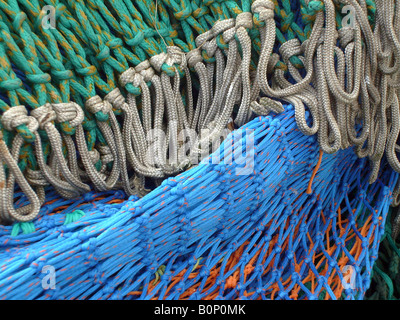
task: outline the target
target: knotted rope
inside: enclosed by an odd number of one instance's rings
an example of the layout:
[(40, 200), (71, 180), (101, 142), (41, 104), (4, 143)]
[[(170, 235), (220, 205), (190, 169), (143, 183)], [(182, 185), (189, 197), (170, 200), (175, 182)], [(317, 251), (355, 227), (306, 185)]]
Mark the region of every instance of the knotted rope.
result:
[[(165, 0), (154, 1), (80, 0), (12, 0), (0, 3), (0, 53), (1, 59), (0, 82), (3, 141), (12, 158), (5, 156), (3, 174), (12, 190), (16, 181), (30, 198), (31, 206), (15, 215), (10, 206), (1, 208), (2, 223), (34, 217), (46, 187), (51, 184), (65, 199), (94, 190), (104, 191), (122, 188), (128, 194), (145, 195), (150, 186), (169, 176), (178, 174), (195, 164), (213, 151), (211, 147), (233, 129), (243, 125), (255, 116), (284, 112), (282, 101), (294, 105), (299, 130), (306, 135), (317, 134), (322, 151), (330, 154), (352, 146), (359, 157), (369, 157), (371, 165), (370, 183), (376, 180), (384, 153), (394, 170), (400, 172), (397, 140), (400, 129), (398, 124), (399, 112), (400, 46), (399, 1), (379, 0), (375, 1), (347, 0), (302, 1), (276, 0), (183, 1)], [(55, 14), (56, 27), (45, 28), (42, 23), (45, 16), (44, 6), (53, 6)], [(352, 8), (352, 20), (346, 14), (345, 5)], [(6, 199), (11, 204), (14, 191), (9, 190)], [(313, 121), (306, 120), (309, 112)]]

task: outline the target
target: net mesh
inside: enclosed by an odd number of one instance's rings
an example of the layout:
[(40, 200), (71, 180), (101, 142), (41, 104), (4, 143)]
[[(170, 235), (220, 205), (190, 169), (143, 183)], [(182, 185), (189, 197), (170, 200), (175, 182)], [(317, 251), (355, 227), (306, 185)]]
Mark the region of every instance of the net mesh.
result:
[(398, 237), (393, 232), (394, 227), (393, 222), (396, 211), (392, 207), (389, 211), (385, 228), (385, 231), (381, 240), (378, 258), (373, 267), (370, 287), (365, 296), (365, 299), (370, 300), (400, 300), (400, 294), (399, 277), (400, 246), (398, 242)]
[[(376, 259), (392, 195), (398, 176), (391, 170), (382, 171), (378, 180), (370, 186), (368, 166), (365, 159), (358, 159), (350, 148), (332, 155), (320, 154), (316, 138), (303, 136), (296, 127), (293, 108), (286, 105), (286, 113), (275, 117), (259, 117), (231, 134), (216, 152), (199, 165), (176, 177), (165, 180), (161, 186), (143, 198), (130, 197), (126, 199), (123, 193), (90, 193), (73, 202), (55, 197), (42, 208), (39, 218), (34, 223), (35, 232), (30, 232), (26, 222), (11, 227), (1, 226), (1, 251), (0, 298), (47, 299), (340, 299), (362, 299), (369, 286), (373, 264)], [(46, 278), (42, 268), (46, 266), (53, 266), (56, 271), (57, 284), (55, 290), (45, 290)], [(241, 165), (224, 160), (239, 150), (245, 159), (254, 159)], [(254, 144), (249, 143), (249, 136), (254, 136)], [(251, 174), (242, 175), (250, 166)]]
[[(397, 298), (399, 251), (388, 214), (389, 205), (399, 203), (398, 161), (400, 52), (399, 47), (400, 1), (315, 0), (135, 0), (9, 0), (0, 2), (0, 137), (0, 299), (330, 299)], [(196, 166), (189, 157), (167, 165), (162, 158), (177, 151), (179, 145), (175, 130), (188, 129), (197, 134), (207, 127), (218, 137), (225, 130), (231, 132), (221, 146), (213, 145), (213, 154)], [(159, 129), (171, 143), (157, 145), (153, 163), (146, 157), (151, 129)], [(198, 139), (184, 156), (199, 156), (202, 146)], [(51, 288), (51, 279), (56, 279), (56, 288)]]

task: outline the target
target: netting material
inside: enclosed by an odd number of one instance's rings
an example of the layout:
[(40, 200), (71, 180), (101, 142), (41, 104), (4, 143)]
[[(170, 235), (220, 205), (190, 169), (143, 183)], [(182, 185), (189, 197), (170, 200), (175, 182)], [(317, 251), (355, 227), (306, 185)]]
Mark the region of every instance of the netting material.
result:
[[(383, 171), (376, 183), (368, 185), (369, 174), (365, 159), (357, 159), (352, 150), (344, 150), (332, 155), (323, 155), (320, 166), (311, 184), (312, 194), (306, 193), (320, 154), (314, 137), (306, 137), (299, 132), (295, 124), (293, 109), (289, 105), (285, 114), (274, 117), (260, 117), (251, 122), (242, 129), (254, 129), (255, 147), (249, 150), (243, 142), (241, 147), (246, 155), (255, 154), (252, 175), (237, 176), (234, 170), (241, 167), (236, 164), (202, 164), (175, 178), (168, 179), (158, 188), (142, 199), (131, 197), (128, 201), (111, 204), (96, 202), (81, 209), (85, 214), (76, 216), (77, 221), (63, 226), (66, 216), (63, 212), (49, 216), (43, 208), (34, 233), (10, 237), (11, 227), (2, 227), (0, 240), (3, 249), (1, 253), (0, 299), (49, 299), (238, 299), (305, 299), (332, 298), (361, 299), (369, 286), (371, 269), (376, 257), (393, 189), (398, 177), (393, 171)], [(42, 290), (42, 267), (52, 265), (56, 268), (57, 286), (55, 290)], [(344, 290), (342, 270), (345, 265), (353, 266), (357, 275), (352, 287)], [(243, 132), (237, 131), (233, 134), (243, 137)], [(223, 151), (226, 157), (228, 148)]]
[[(359, 157), (368, 157), (373, 162), (371, 182), (376, 178), (385, 147), (389, 164), (400, 172), (400, 166), (396, 157), (397, 117), (397, 89), (399, 47), (396, 34), (398, 1), (394, 9), (382, 1), (328, 0), (321, 1), (257, 0), (204, 1), (194, 0), (127, 1), (105, 0), (93, 1), (71, 0), (12, 0), (0, 3), (2, 69), (0, 75), (2, 81), (0, 106), (3, 138), (0, 143), (4, 150), (1, 161), (8, 170), (0, 171), (7, 181), (8, 191), (2, 195), (8, 205), (0, 210), (1, 223), (33, 220), (44, 200), (44, 186), (52, 185), (65, 199), (93, 190), (123, 189), (128, 194), (144, 195), (150, 186), (158, 185), (161, 179), (183, 172), (193, 164), (189, 157), (167, 164), (161, 161), (164, 155), (173, 153), (179, 146), (175, 132), (185, 128), (198, 132), (207, 127), (214, 129), (208, 138), (234, 126), (239, 127), (257, 115), (283, 111), (282, 100), (295, 106), (299, 128), (306, 135), (318, 134), (321, 149), (328, 154), (357, 144), (355, 150)], [(150, 163), (144, 155), (150, 144), (148, 132), (153, 128), (171, 135), (169, 145), (156, 148), (155, 163)], [(32, 207), (13, 208), (13, 192), (16, 182), (29, 198)], [(57, 27), (44, 28), (44, 4), (56, 13)], [(354, 27), (349, 27), (344, 21), (348, 5), (353, 6)], [(197, 156), (200, 152), (202, 140), (195, 142), (188, 153)], [(305, 109), (311, 112), (314, 121), (307, 124), (304, 118)]]
[(392, 207), (388, 214), (387, 221), (385, 227), (385, 232), (381, 240), (378, 258), (374, 265), (371, 280), (371, 285), (365, 296), (365, 299), (370, 300), (400, 300), (399, 270), (400, 271), (399, 265), (400, 259), (400, 246), (398, 242), (398, 233), (397, 235), (393, 233), (394, 226), (398, 226), (394, 221), (396, 210), (398, 213), (398, 208), (394, 209)]
[[(167, 299), (290, 298), (362, 298), (366, 288), (397, 176), (379, 167), (385, 147), (389, 164), (399, 171), (396, 154), (398, 95), (399, 46), (395, 26), (399, 26), (399, 1), (394, 8), (381, 1), (346, 1), (356, 6), (357, 23), (353, 33), (341, 24), (343, 3), (332, 1), (160, 1), (157, 14), (154, 1), (39, 1), (12, 0), (0, 3), (2, 67), (0, 71), (2, 124), (1, 146), (13, 150), (2, 173), (10, 189), (1, 195), (5, 220), (32, 220), (45, 198), (43, 187), (51, 183), (62, 196), (70, 198), (91, 188), (86, 183), (92, 180), (96, 189), (124, 188), (130, 194), (144, 191), (143, 176), (153, 175), (135, 163), (125, 168), (125, 147), (137, 147), (136, 142), (128, 141), (118, 154), (113, 143), (118, 140), (118, 127), (132, 127), (127, 118), (141, 108), (142, 119), (128, 136), (135, 139), (152, 125), (146, 110), (158, 103), (145, 103), (147, 86), (162, 81), (164, 91), (173, 85), (176, 101), (184, 100), (189, 104), (191, 91), (176, 84), (191, 72), (200, 91), (195, 110), (200, 121), (194, 127), (204, 126), (213, 116), (206, 116), (212, 97), (234, 92), (227, 100), (235, 100), (221, 125), (225, 125), (233, 109), (237, 126), (244, 123), (249, 108), (259, 114), (280, 110), (278, 100), (286, 98), (296, 106), (299, 129), (294, 125), (292, 108), (287, 115), (254, 121), (248, 127), (256, 130), (255, 167), (251, 175), (235, 175), (236, 170), (249, 169), (227, 163), (202, 165), (174, 179), (170, 179), (141, 202), (135, 196), (122, 205), (123, 193), (114, 195), (117, 204), (105, 205), (106, 200), (72, 210), (82, 201), (91, 199), (92, 193), (75, 202), (58, 200), (41, 211), (41, 218), (33, 223), (18, 223), (2, 230), (4, 273), (0, 284), (4, 298), (96, 298)], [(308, 54), (306, 40), (318, 41), (315, 75), (307, 94), (282, 94), (289, 87), (312, 68), (303, 62), (312, 56)], [(31, 214), (27, 215), (28, 205), (16, 215), (12, 210), (14, 177), (23, 173), (37, 194), (31, 192)], [(55, 291), (40, 290), (41, 267), (48, 264), (56, 265), (59, 288)], [(303, 101), (321, 122), (320, 145), (299, 133), (314, 134), (313, 128), (305, 127)], [(40, 27), (42, 4), (56, 5), (59, 29), (47, 30)], [(223, 91), (215, 90), (228, 53), (234, 51), (235, 81), (229, 77)], [(329, 153), (356, 144), (359, 157), (369, 157), (374, 164), (371, 176), (365, 160), (357, 160), (347, 149), (334, 156), (322, 155), (319, 148)], [(356, 275), (351, 289), (344, 290), (341, 273), (346, 266), (352, 266)], [(132, 110), (110, 98), (117, 88), (122, 87)], [(247, 81), (250, 73), (256, 70), (259, 57), (266, 69), (257, 70), (258, 75), (269, 76), (260, 82)], [(61, 205), (62, 214), (43, 217), (53, 207)], [(273, 86), (278, 82), (278, 95), (267, 88), (272, 72)], [(42, 164), (32, 153), (32, 146), (44, 154)], [(326, 33), (310, 40), (311, 31), (321, 32), (324, 24)], [(257, 84), (271, 100), (259, 97)], [(360, 87), (363, 97), (347, 93)], [(380, 168), (379, 181), (371, 186), (366, 182), (376, 180)], [(153, 80), (149, 60), (157, 72)], [(343, 119), (343, 110), (349, 111), (350, 119)], [(27, 201), (15, 201), (20, 210)], [(57, 136), (65, 144), (60, 144), (50, 136)], [(379, 27), (371, 38), (375, 21)], [(165, 125), (173, 127), (170, 115)], [(167, 175), (187, 169), (182, 166)], [(252, 148), (245, 153), (253, 158)], [(357, 138), (358, 126), (364, 128)], [(311, 107), (316, 100), (319, 110)], [(224, 156), (234, 151), (225, 149)], [(369, 131), (368, 146), (364, 143)]]

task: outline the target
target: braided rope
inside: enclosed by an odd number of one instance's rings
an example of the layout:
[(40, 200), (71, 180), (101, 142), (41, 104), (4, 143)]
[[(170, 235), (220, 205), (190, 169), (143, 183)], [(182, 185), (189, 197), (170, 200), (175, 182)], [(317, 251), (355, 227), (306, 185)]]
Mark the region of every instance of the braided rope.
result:
[[(242, 126), (257, 114), (279, 113), (284, 110), (281, 100), (294, 104), (299, 129), (306, 135), (318, 134), (321, 149), (328, 154), (355, 145), (358, 157), (370, 157), (372, 171), (370, 182), (376, 181), (384, 151), (393, 169), (400, 171), (396, 151), (398, 108), (399, 50), (398, 20), (399, 2), (393, 7), (386, 1), (312, 1), (266, 0), (218, 1), (160, 0), (156, 2), (103, 0), (96, 1), (68, 0), (0, 1), (0, 26), (1, 80), (0, 91), (6, 93), (0, 103), (3, 138), (20, 170), (36, 191), (37, 201), (45, 186), (52, 185), (64, 198), (72, 198), (93, 189), (103, 191), (122, 188), (128, 194), (145, 195), (150, 178), (157, 184), (159, 180), (184, 171), (210, 152), (209, 144), (231, 130), (233, 125)], [(175, 157), (182, 146), (179, 133), (193, 130), (197, 135), (185, 157)], [(56, 15), (57, 28), (44, 28), (42, 23), (45, 15), (44, 6), (54, 6)], [(353, 5), (355, 20), (353, 29), (342, 25), (345, 5)], [(166, 136), (165, 142), (157, 140), (151, 160), (147, 155), (154, 142), (154, 130)], [(5, 171), (8, 185), (13, 186), (17, 173)], [(4, 223), (9, 222), (10, 214), (2, 211)], [(313, 121), (305, 121), (309, 111)], [(200, 131), (208, 129), (208, 133), (200, 136)]]

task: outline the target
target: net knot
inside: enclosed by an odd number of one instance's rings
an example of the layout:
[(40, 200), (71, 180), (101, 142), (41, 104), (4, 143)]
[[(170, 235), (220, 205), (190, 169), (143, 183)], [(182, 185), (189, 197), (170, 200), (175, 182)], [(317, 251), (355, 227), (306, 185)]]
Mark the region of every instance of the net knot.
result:
[(186, 54), (187, 63), (190, 68), (192, 68), (198, 63), (202, 62), (203, 60), (202, 56), (199, 49), (197, 48), (196, 48), (187, 53)]
[(26, 74), (26, 79), (30, 82), (36, 84), (46, 84), (50, 82), (51, 82), (51, 76), (47, 73), (43, 73), (39, 74)]
[(161, 54), (155, 55), (150, 58), (150, 62), (153, 67), (157, 72), (161, 72), (162, 65), (166, 62), (168, 56), (167, 53), (163, 52)]
[(23, 83), (19, 78), (15, 78), (17, 79), (3, 80), (0, 83), (0, 88), (5, 90), (8, 91), (13, 91), (22, 87)]
[(84, 113), (82, 109), (77, 103), (73, 102), (70, 102), (66, 103), (52, 104), (53, 109), (56, 114), (57, 118), (57, 122), (67, 122), (69, 123), (71, 127), (75, 128), (76, 127), (82, 123), (84, 119)]
[(342, 27), (338, 32), (338, 34), (339, 42), (342, 48), (346, 48), (348, 44), (354, 41), (355, 36), (355, 32), (354, 28), (348, 27)]
[(141, 82), (143, 81), (143, 76), (136, 72), (135, 68), (132, 67), (122, 73), (120, 77), (120, 84), (125, 87), (127, 84), (131, 84), (135, 87), (139, 87)]
[(30, 142), (34, 141), (35, 137), (33, 133), (38, 129), (38, 123), (36, 119), (28, 115), (26, 108), (23, 106), (14, 106), (9, 109), (4, 113), (2, 117), (1, 122), (6, 130), (11, 131), (16, 130), (22, 136), (25, 141)]
[(189, 5), (184, 9), (178, 12), (174, 13), (174, 17), (178, 20), (184, 20), (188, 18), (192, 15), (192, 8), (189, 2)]
[(126, 44), (132, 47), (136, 47), (141, 45), (145, 39), (145, 37), (144, 33), (140, 30), (136, 30), (135, 35), (133, 38), (129, 39), (126, 38)]
[(238, 14), (236, 18), (235, 26), (237, 29), (241, 27), (243, 27), (247, 29), (251, 29), (253, 25), (252, 13), (250, 12), (243, 12), (239, 14)]
[(115, 109), (120, 109), (122, 108), (124, 103), (125, 103), (125, 99), (120, 90), (117, 87), (110, 92), (104, 97), (104, 100), (108, 101)]
[(73, 79), (74, 75), (73, 71), (71, 70), (51, 70), (51, 75), (53, 78), (54, 79), (60, 81), (70, 80)]
[(302, 51), (301, 44), (298, 38), (294, 38), (283, 43), (279, 49), (280, 55), (281, 53), (282, 58), (285, 63), (288, 63), (291, 57), (299, 55)]
[(143, 80), (146, 82), (150, 82), (153, 77), (155, 74), (154, 70), (151, 66), (149, 61), (148, 60), (144, 60), (135, 67), (135, 71), (142, 76)]
[(114, 157), (111, 150), (109, 146), (105, 145), (100, 145), (97, 147), (100, 153), (100, 157), (101, 161), (103, 164), (107, 164), (112, 162), (114, 161)]
[(96, 95), (86, 101), (85, 106), (89, 112), (93, 113), (96, 117), (97, 120), (102, 121), (107, 121), (108, 119), (108, 114), (112, 111), (112, 107), (110, 103), (106, 100), (102, 100), (100, 96)]
[(43, 129), (57, 119), (57, 116), (50, 103), (47, 103), (42, 106), (38, 108), (33, 110), (30, 114), (37, 119), (40, 128)]
[(274, 17), (274, 4), (272, 0), (257, 0), (255, 1), (254, 1), (251, 7), (252, 12), (259, 15), (259, 20), (264, 21), (275, 18)]
[(27, 16), (24, 12), (20, 12), (18, 13), (17, 13), (13, 22), (13, 26), (14, 30), (20, 30), (22, 27), (23, 22), (26, 20)]

